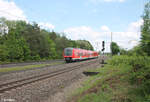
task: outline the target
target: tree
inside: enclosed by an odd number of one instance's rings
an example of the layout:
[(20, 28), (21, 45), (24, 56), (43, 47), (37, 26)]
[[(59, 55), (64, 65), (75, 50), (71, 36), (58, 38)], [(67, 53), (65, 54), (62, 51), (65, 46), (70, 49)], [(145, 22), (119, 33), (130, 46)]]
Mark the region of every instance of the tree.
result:
[(94, 50), (93, 47), (89, 41), (83, 40), (78, 40), (76, 41), (77, 45), (78, 47), (79, 45), (79, 48), (90, 50)]
[(21, 34), (17, 34), (14, 29), (11, 29), (7, 37), (7, 39), (4, 43), (5, 46), (7, 46), (7, 48), (4, 48), (7, 50), (8, 54), (8, 59), (10, 59), (10, 61), (19, 60), (27, 60), (30, 55), (30, 51), (29, 47), (26, 42), (24, 38), (21, 36), (19, 35)]
[(150, 2), (148, 2), (145, 6), (143, 17), (144, 22), (142, 27), (140, 28), (142, 28), (141, 31), (142, 35), (141, 33), (141, 47), (144, 52), (147, 53), (148, 56), (150, 56)]
[(0, 29), (1, 33), (0, 38), (0, 60), (3, 61), (9, 61), (7, 60), (11, 61), (20, 60), (25, 60), (29, 59), (30, 55), (30, 50), (28, 45), (25, 40), (21, 35), (18, 30), (20, 30), (20, 28), (16, 26), (17, 22), (21, 22), (19, 21), (9, 21), (3, 18), (1, 18), (0, 21)]
[(66, 37), (65, 35), (61, 36), (57, 36), (57, 38), (55, 40), (56, 48), (57, 58), (62, 58), (63, 56), (62, 57), (62, 53), (64, 49), (64, 48), (69, 47), (73, 47), (71, 46), (70, 46), (70, 42), (69, 41)]
[(123, 48), (120, 48), (120, 54), (123, 55), (127, 55), (127, 50)]
[(120, 50), (119, 51), (119, 46), (116, 44), (118, 43), (112, 42), (110, 46), (112, 54), (113, 55), (114, 55), (118, 54)]
[(0, 61), (6, 61), (8, 57), (8, 51), (6, 46), (5, 45), (1, 45), (0, 43)]
[(43, 38), (41, 41), (41, 48), (40, 55), (42, 58), (46, 58), (53, 59), (56, 57), (56, 51), (55, 47), (56, 47), (54, 42), (51, 40), (50, 33), (44, 30), (40, 30), (42, 31), (40, 32)]

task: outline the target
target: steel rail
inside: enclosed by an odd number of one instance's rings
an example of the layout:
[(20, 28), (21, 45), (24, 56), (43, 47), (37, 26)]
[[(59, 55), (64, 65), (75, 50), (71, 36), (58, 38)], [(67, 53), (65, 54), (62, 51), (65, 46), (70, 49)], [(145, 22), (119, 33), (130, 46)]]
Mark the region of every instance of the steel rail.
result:
[(78, 65), (70, 67), (65, 68), (52, 72), (39, 75), (28, 77), (29, 78), (25, 78), (18, 80), (9, 82), (1, 84), (0, 85), (0, 93), (4, 93), (6, 91), (10, 91), (8, 90), (14, 89), (18, 87), (22, 87), (21, 86), (36, 82), (37, 81), (38, 81), (49, 78), (59, 75), (65, 73), (78, 69), (82, 67), (83, 66), (87, 66), (92, 63), (95, 62), (96, 64), (96, 61), (92, 61)]

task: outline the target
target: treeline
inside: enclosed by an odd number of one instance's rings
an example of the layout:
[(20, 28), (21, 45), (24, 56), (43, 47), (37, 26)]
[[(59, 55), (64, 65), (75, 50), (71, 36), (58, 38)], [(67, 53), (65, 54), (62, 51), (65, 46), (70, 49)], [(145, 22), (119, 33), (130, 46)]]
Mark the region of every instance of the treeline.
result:
[(57, 33), (53, 31), (51, 32), (44, 29), (41, 29), (39, 25), (36, 23), (35, 22), (31, 24), (24, 21), (11, 21), (7, 20), (4, 18), (0, 18), (0, 62), (14, 62), (21, 61), (40, 60), (58, 59), (62, 58), (63, 49), (67, 47), (81, 48), (91, 50), (93, 50), (93, 48), (89, 41), (83, 40), (78, 40), (76, 41), (68, 39), (64, 34)]

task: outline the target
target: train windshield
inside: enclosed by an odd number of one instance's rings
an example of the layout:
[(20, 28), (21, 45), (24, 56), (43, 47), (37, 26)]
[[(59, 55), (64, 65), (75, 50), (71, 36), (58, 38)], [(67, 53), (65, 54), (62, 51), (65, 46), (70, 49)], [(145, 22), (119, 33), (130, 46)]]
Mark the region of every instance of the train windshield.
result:
[(72, 54), (73, 48), (66, 48), (64, 51), (64, 55), (67, 56), (72, 56)]

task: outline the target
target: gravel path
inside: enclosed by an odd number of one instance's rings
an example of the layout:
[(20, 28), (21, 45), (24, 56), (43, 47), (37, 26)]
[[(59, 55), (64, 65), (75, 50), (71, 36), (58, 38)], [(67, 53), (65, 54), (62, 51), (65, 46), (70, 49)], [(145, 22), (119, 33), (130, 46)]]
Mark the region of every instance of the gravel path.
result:
[[(71, 92), (72, 91), (68, 91), (73, 89), (74, 85), (78, 87), (78, 84), (73, 84), (71, 83), (79, 82), (79, 80), (83, 80), (81, 79), (86, 77), (81, 73), (84, 71), (84, 70), (92, 68), (95, 68), (100, 65), (98, 60), (97, 59), (93, 59), (98, 62), (85, 67), (83, 67), (79, 70), (75, 70), (64, 74), (59, 75), (59, 76), (47, 79), (37, 82), (27, 85), (23, 87), (12, 90), (1, 95), (0, 96), (0, 102), (7, 102), (7, 100), (9, 100), (8, 102), (12, 101), (15, 102), (66, 102), (67, 97), (67, 93)], [(41, 70), (37, 71), (37, 74), (43, 72), (48, 71), (57, 70), (57, 68), (63, 68), (69, 66), (78, 65), (76, 64), (84, 63), (84, 61), (82, 62), (66, 64), (62, 66), (62, 65), (58, 67), (57, 65), (56, 68), (47, 68), (47, 70)], [(30, 73), (30, 75), (34, 73), (32, 72), (28, 71), (30, 72), (21, 73), (15, 73), (19, 75), (13, 75), (12, 77), (16, 78), (17, 76), (20, 77), (21, 77), (21, 75), (25, 76), (29, 74)], [(0, 78), (2, 83), (2, 79)], [(10, 79), (9, 77), (7, 80)], [(5, 78), (7, 78), (6, 76)], [(58, 99), (60, 100), (57, 100)]]

